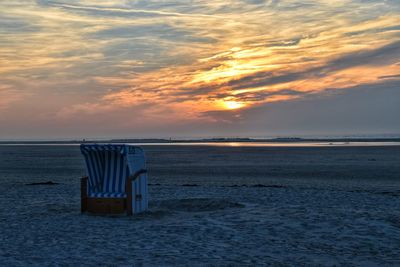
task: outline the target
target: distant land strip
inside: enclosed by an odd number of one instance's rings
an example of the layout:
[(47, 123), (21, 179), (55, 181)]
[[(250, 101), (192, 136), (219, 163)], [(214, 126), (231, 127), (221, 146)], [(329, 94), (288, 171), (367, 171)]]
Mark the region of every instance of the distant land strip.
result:
[(360, 137), (352, 138), (305, 138), (290, 137), (286, 138), (264, 138), (266, 139), (258, 138), (219, 138), (187, 139), (116, 139), (100, 139), (64, 140), (6, 140), (0, 141), (0, 144), (70, 144), (93, 143), (144, 143), (148, 144), (157, 143), (172, 143), (170, 144), (179, 143), (215, 143), (236, 142), (240, 142), (244, 143), (248, 142), (271, 143), (290, 143), (313, 142), (400, 142), (400, 138), (364, 138)]

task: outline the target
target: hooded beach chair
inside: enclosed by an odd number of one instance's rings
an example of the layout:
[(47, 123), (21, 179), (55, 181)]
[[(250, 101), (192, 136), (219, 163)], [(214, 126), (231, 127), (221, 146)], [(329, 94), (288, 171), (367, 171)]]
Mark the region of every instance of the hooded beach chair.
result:
[(142, 212), (148, 209), (147, 178), (147, 173), (145, 163), (145, 156), (143, 150), (139, 147), (122, 144), (82, 144), (80, 148), (86, 162), (86, 166), (87, 176), (81, 179), (81, 212), (88, 212), (105, 214), (109, 213), (113, 214), (126, 212), (129, 215)]

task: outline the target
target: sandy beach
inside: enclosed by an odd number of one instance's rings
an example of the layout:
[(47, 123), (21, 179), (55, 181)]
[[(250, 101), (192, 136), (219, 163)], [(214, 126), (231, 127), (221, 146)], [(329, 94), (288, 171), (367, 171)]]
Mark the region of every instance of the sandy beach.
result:
[[(144, 146), (148, 159), (149, 178), (150, 212), (135, 217), (80, 215), (79, 177), (84, 173), (83, 161), (77, 146), (0, 146), (0, 203), (0, 261), (2, 266), (72, 266), (76, 265), (103, 266), (258, 266), (400, 266), (400, 147), (353, 147), (275, 148), (244, 147)], [(59, 184), (31, 186), (25, 184), (50, 180)]]
[(400, 267), (400, 0), (236, 0), (232, 1), (60, 0), (0, 0), (0, 267), (89, 266), (189, 266), (289, 266)]

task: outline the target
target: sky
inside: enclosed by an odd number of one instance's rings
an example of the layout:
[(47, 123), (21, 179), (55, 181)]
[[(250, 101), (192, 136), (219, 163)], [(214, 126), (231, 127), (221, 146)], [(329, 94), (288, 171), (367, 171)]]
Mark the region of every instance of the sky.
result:
[(205, 0), (165, 1), (23, 0), (0, 1), (0, 139), (134, 138), (242, 137), (374, 135), (400, 134), (400, 0), (273, 0), (211, 1)]

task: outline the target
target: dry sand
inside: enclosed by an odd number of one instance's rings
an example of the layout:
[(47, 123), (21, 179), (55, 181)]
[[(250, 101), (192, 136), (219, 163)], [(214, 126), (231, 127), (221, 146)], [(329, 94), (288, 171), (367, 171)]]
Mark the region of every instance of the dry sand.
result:
[[(11, 148), (0, 147), (0, 204), (0, 262), (2, 266), (74, 266), (78, 265), (99, 266), (239, 266), (269, 265), (274, 266), (400, 266), (400, 202), (399, 171), (400, 148), (330, 148), (296, 149), (156, 147), (144, 147), (148, 153), (150, 177), (150, 212), (135, 217), (81, 215), (79, 211), (79, 174), (83, 171), (78, 147), (65, 147)], [(49, 181), (60, 183), (56, 185), (26, 186), (27, 182)]]

